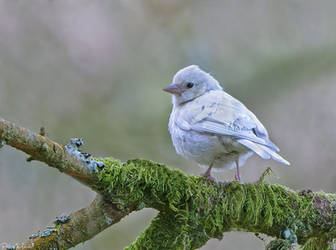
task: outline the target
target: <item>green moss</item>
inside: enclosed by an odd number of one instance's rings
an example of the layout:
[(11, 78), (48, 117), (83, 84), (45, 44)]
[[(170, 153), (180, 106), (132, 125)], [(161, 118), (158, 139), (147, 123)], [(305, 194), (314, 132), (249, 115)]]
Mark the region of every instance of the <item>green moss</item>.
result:
[(268, 250), (289, 250), (293, 249), (291, 243), (286, 240), (282, 239), (277, 239), (272, 241), (268, 244), (267, 245), (265, 249)]
[[(137, 249), (173, 249), (171, 250), (180, 249), (184, 249), (184, 245), (190, 245), (190, 240), (187, 232), (185, 223), (179, 220), (175, 220), (173, 213), (160, 212), (152, 221), (150, 226), (139, 236), (135, 242), (126, 249), (130, 250)], [(147, 237), (150, 235), (152, 237)]]
[(219, 186), (201, 177), (186, 175), (179, 171), (151, 161), (141, 159), (131, 160), (123, 163), (112, 158), (99, 159), (105, 164), (106, 168), (98, 173), (99, 181), (96, 188), (108, 197), (121, 209), (140, 209), (144, 207), (151, 207), (157, 209), (160, 213), (152, 222), (148, 229), (139, 236), (135, 243), (131, 245), (129, 249), (193, 249), (201, 247), (211, 238), (222, 239), (223, 233), (235, 229), (242, 229), (252, 232), (264, 233), (282, 239), (284, 231), (289, 230), (292, 238), (288, 241), (295, 242), (297, 238), (300, 245), (313, 235), (318, 222), (318, 211), (312, 206), (313, 196), (305, 195), (300, 195), (280, 185), (270, 185), (262, 181), (255, 184), (240, 184), (236, 182), (232, 182), (225, 186)]
[(306, 243), (303, 248), (303, 250), (330, 250), (334, 249), (332, 245), (332, 242), (329, 242), (326, 238), (322, 237), (311, 237)]

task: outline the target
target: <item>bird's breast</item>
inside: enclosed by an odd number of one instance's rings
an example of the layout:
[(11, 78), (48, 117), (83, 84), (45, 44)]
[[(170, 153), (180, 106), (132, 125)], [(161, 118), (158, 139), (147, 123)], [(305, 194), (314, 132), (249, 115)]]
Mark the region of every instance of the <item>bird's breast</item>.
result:
[(173, 115), (169, 123), (169, 129), (171, 136), (173, 144), (177, 153), (184, 157), (188, 159), (193, 160), (201, 164), (209, 164), (214, 159), (216, 155), (225, 151), (225, 149), (219, 140), (217, 136), (206, 133), (200, 133), (196, 131), (190, 130), (184, 130), (179, 127), (176, 123)]

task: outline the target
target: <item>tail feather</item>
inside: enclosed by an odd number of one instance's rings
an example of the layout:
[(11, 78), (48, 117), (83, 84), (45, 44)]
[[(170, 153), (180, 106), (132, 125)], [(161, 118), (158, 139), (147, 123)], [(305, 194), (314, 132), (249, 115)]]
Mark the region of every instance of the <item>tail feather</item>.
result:
[(257, 154), (264, 159), (272, 159), (277, 161), (281, 163), (286, 165), (290, 165), (290, 163), (278, 154), (268, 147), (263, 145), (257, 144), (245, 139), (239, 139), (238, 142), (256, 153)]
[(269, 153), (262, 148), (258, 146), (260, 145), (258, 144), (256, 144), (248, 140), (244, 139), (240, 139), (236, 141), (240, 142), (239, 143), (250, 149), (260, 156), (261, 158), (266, 159), (270, 159), (271, 157)]
[(273, 159), (281, 163), (289, 166), (290, 164), (290, 163), (278, 154), (267, 147), (262, 145), (258, 145), (261, 147), (271, 155), (272, 159)]
[(272, 141), (268, 139), (263, 139), (266, 141), (266, 145), (264, 145), (271, 149), (277, 152), (281, 151), (280, 150)]

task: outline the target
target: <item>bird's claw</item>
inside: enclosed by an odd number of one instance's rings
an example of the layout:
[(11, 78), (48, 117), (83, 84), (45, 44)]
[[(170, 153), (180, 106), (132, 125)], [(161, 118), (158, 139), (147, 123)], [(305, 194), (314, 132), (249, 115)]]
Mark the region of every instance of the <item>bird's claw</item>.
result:
[(215, 177), (214, 177), (207, 173), (206, 173), (202, 175), (203, 177), (210, 181), (212, 181), (216, 183), (217, 185), (218, 183)]
[(241, 183), (241, 179), (239, 175), (236, 174), (235, 177), (235, 181), (238, 181), (236, 182)]

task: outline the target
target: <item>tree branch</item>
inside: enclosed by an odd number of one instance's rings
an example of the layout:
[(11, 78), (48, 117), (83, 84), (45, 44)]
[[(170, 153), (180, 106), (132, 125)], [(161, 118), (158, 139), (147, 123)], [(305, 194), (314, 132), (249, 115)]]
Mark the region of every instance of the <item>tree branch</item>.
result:
[[(96, 235), (110, 226), (120, 221), (120, 219), (127, 215), (115, 208), (115, 206), (109, 202), (104, 200), (102, 196), (98, 195), (95, 199), (89, 206), (71, 214), (69, 217), (59, 218), (55, 221), (55, 227), (50, 228), (40, 233), (31, 236), (29, 241), (25, 243), (26, 246), (33, 246), (37, 249), (67, 249), (75, 246), (94, 237)], [(27, 247), (28, 250), (32, 248)]]
[(95, 177), (85, 165), (75, 157), (67, 153), (64, 147), (58, 143), (53, 141), (46, 137), (35, 133), (25, 128), (17, 126), (14, 124), (7, 121), (0, 117), (0, 141), (2, 141), (6, 144), (26, 153), (34, 159), (45, 163), (51, 167), (57, 168), (60, 171), (65, 173), (82, 182), (86, 185), (90, 185), (94, 178)]
[[(18, 127), (2, 119), (0, 123), (0, 137), (5, 143), (29, 154), (35, 159), (46, 163), (73, 177), (94, 190), (99, 194), (97, 199), (87, 208), (78, 211), (70, 216), (70, 221), (56, 226), (49, 236), (35, 238), (36, 242), (41, 239), (40, 247), (45, 246), (51, 242), (59, 248), (68, 248), (87, 240), (133, 211), (148, 207), (156, 209), (160, 212), (153, 220), (150, 225), (128, 249), (193, 249), (201, 247), (211, 238), (222, 239), (223, 233), (235, 230), (241, 230), (258, 233), (263, 233), (278, 239), (268, 246), (268, 250), (280, 244), (288, 246), (296, 242), (308, 249), (327, 249), (332, 241), (336, 236), (336, 202), (334, 194), (314, 193), (309, 190), (296, 192), (286, 187), (275, 184), (268, 184), (262, 181), (250, 184), (241, 184), (234, 182), (220, 186), (201, 177), (187, 175), (178, 170), (147, 160), (136, 159), (123, 163), (112, 158), (90, 159), (86, 161), (78, 151), (64, 147), (43, 136), (34, 133), (26, 129)], [(101, 165), (96, 168), (92, 168), (92, 162)]]

